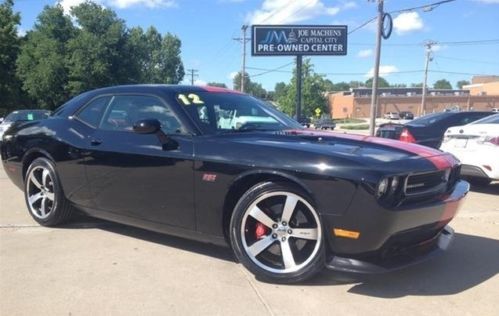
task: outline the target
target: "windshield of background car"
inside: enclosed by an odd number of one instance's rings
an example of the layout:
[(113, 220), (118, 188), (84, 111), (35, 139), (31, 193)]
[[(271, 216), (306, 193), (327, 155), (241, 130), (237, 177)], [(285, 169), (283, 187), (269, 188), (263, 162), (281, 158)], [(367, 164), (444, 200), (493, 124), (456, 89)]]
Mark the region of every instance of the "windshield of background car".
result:
[(425, 126), (433, 124), (437, 122), (446, 118), (452, 114), (450, 113), (432, 113), (413, 120), (407, 125), (421, 125)]
[(299, 129), (303, 128), (300, 124), (272, 107), (272, 106), (246, 95), (234, 93), (221, 93), (203, 92), (184, 93), (180, 93), (176, 95), (177, 102), (184, 108), (193, 120), (205, 134), (212, 134), (228, 132), (239, 132), (261, 130), (272, 130)]
[(27, 121), (39, 120), (48, 118), (50, 116), (50, 112), (48, 111), (14, 111), (7, 116), (4, 121), (6, 122)]
[(494, 114), (496, 115), (489, 116), (473, 122), (469, 124), (499, 124), (499, 114)]

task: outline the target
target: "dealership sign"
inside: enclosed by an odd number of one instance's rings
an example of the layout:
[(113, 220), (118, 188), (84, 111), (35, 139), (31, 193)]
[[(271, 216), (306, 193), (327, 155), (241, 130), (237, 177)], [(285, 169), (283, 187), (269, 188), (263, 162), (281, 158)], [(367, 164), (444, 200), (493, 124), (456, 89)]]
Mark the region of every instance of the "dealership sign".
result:
[(252, 25), (252, 56), (285, 56), (308, 55), (347, 55), (347, 26), (305, 25)]

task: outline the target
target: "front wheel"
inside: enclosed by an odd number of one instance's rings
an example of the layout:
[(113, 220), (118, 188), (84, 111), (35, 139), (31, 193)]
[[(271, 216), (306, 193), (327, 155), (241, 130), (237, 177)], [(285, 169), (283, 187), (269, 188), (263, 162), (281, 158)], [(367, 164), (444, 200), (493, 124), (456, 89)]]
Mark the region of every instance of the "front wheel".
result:
[(62, 188), (53, 163), (49, 160), (45, 158), (37, 158), (32, 162), (27, 171), (25, 181), (25, 200), (30, 214), (36, 222), (44, 226), (54, 226), (62, 223), (68, 220), (71, 216), (73, 212), (73, 208), (66, 199), (63, 193)]
[(324, 244), (320, 217), (307, 196), (302, 190), (284, 183), (267, 182), (254, 186), (243, 195), (236, 206), (230, 224), (230, 240), (236, 256), (242, 264), (258, 278), (272, 282), (287, 283), (299, 282), (310, 277), (322, 269), (324, 265)]

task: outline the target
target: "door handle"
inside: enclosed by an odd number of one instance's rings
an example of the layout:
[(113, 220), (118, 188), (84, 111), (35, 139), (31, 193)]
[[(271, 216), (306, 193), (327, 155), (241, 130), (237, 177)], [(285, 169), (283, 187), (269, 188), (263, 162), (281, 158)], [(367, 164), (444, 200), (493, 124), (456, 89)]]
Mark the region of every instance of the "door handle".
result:
[(90, 144), (93, 146), (97, 146), (101, 144), (102, 142), (101, 140), (97, 139), (91, 139)]

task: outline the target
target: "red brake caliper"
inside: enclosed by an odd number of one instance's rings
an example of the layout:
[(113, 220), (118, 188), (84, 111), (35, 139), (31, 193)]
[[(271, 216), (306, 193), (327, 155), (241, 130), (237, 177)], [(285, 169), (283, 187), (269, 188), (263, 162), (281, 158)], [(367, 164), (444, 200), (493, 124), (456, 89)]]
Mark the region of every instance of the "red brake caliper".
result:
[(263, 224), (259, 222), (257, 224), (256, 222), (255, 235), (256, 239), (260, 239), (267, 235), (268, 233), (268, 228)]

